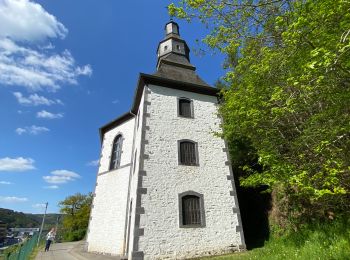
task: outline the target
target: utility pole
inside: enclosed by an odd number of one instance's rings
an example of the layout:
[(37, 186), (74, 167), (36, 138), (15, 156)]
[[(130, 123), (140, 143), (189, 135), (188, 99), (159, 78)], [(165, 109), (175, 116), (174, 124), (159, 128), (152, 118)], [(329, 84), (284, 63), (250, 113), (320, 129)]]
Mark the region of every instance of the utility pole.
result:
[(46, 202), (45, 205), (45, 210), (42, 221), (40, 230), (37, 242), (37, 247), (39, 244), (39, 243), (43, 229), (45, 218), (47, 210), (48, 204), (48, 202)]
[(55, 231), (57, 235), (59, 222), (60, 218), (60, 215), (58, 215), (56, 221), (56, 226)]

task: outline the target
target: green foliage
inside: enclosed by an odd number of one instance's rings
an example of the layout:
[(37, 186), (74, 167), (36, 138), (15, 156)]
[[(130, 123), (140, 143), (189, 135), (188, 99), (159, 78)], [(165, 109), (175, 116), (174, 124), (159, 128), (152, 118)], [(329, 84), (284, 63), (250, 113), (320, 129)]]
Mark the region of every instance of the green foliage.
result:
[(294, 260), (301, 259), (350, 259), (350, 221), (347, 219), (341, 219), (332, 222), (320, 223), (315, 223), (303, 226), (298, 232), (292, 231), (288, 232), (284, 231), (284, 235), (280, 236), (273, 234), (273, 238), (268, 241), (263, 248), (259, 248), (245, 253), (210, 258), (215, 260), (244, 259), (257, 259), (261, 260), (288, 259)]
[(69, 232), (64, 233), (64, 235), (63, 237), (65, 241), (79, 241), (84, 238), (84, 237), (86, 233), (86, 228), (82, 229), (80, 229)]
[(335, 213), (342, 213), (350, 210), (350, 112), (350, 2), (343, 0), (272, 0), (242, 1), (238, 0), (224, 1), (182, 0), (178, 6), (174, 4), (169, 6), (169, 13), (181, 18), (192, 19), (197, 17), (211, 29), (211, 33), (204, 39), (205, 43), (227, 55), (227, 64), (231, 69), (224, 78), (230, 88), (222, 90), (223, 104), (220, 111), (224, 119), (224, 136), (233, 146), (231, 151), (240, 151), (241, 140), (248, 140), (257, 157), (258, 170), (253, 156), (243, 165), (238, 165), (242, 169), (240, 181), (243, 186), (269, 185), (271, 191), (277, 187), (283, 200), (280, 204), (280, 215), (294, 223), (325, 217), (332, 218)]
[(83, 239), (86, 233), (87, 228), (89, 219), (92, 200), (92, 193), (85, 195), (78, 193), (76, 195), (69, 196), (59, 203), (60, 208), (61, 206), (60, 212), (64, 214), (62, 232), (63, 230), (63, 239), (67, 241), (77, 241)]

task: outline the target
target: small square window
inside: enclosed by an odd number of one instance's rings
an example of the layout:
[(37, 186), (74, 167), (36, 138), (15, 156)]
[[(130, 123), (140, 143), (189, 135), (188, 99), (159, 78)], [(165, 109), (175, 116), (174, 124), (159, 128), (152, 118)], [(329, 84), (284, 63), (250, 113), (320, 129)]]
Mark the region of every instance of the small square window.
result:
[(199, 165), (198, 160), (198, 150), (197, 143), (190, 140), (179, 140), (178, 143), (178, 157), (179, 163), (180, 165), (197, 166)]
[(190, 118), (193, 118), (193, 104), (192, 100), (185, 98), (179, 98), (178, 101), (178, 112), (179, 116)]

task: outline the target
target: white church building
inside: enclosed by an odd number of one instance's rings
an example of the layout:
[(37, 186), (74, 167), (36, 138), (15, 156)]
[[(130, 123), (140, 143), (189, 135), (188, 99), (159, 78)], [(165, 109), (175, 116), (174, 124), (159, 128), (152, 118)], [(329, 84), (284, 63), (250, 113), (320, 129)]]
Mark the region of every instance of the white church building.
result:
[(166, 37), (159, 43), (158, 50), (157, 71), (153, 74), (140, 74), (132, 106), (129, 112), (122, 115), (100, 128), (101, 145), (101, 156), (87, 237), (87, 248), (89, 252), (114, 255), (130, 259), (185, 259), (210, 255), (224, 254), (245, 248), (243, 232), (235, 185), (226, 142), (214, 133), (220, 131), (221, 119), (218, 114), (218, 89), (211, 87), (196, 74), (195, 68), (190, 62), (188, 45), (180, 36), (178, 24), (171, 21), (165, 25)]

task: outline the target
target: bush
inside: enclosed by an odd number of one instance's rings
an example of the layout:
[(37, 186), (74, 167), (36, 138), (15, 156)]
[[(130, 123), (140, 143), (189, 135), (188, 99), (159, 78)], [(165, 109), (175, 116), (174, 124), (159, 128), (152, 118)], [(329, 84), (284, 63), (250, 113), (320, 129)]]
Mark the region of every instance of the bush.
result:
[(64, 240), (67, 241), (78, 241), (83, 239), (86, 233), (86, 229), (78, 229), (80, 230), (71, 231), (73, 232), (68, 232), (64, 234)]

